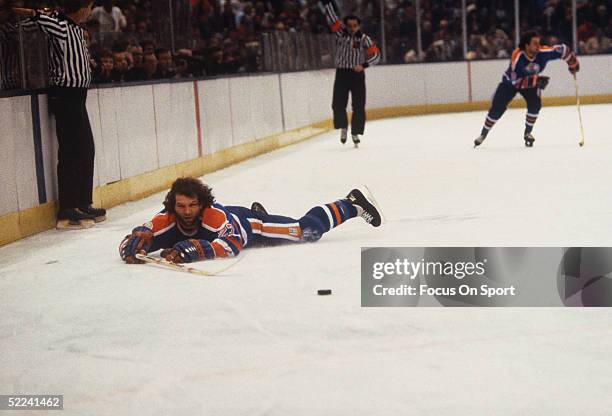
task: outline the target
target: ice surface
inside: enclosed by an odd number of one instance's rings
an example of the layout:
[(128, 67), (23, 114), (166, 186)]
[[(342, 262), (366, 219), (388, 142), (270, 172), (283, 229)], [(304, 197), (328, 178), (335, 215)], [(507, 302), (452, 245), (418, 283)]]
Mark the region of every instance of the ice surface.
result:
[[(523, 147), (524, 110), (509, 110), (479, 149), (471, 148), (484, 120), (484, 112), (393, 119), (369, 123), (360, 150), (341, 146), (334, 132), (206, 176), (221, 203), (249, 205), (257, 199), (272, 213), (299, 216), (312, 206), (344, 196), (354, 185), (367, 184), (382, 206), (388, 223), (375, 230), (357, 218), (326, 235), (316, 244), (245, 250), (245, 257), (228, 275), (204, 278), (145, 265), (127, 266), (119, 260), (117, 245), (132, 227), (149, 219), (161, 206), (162, 194), (111, 209), (108, 220), (85, 232), (48, 231), (0, 249), (0, 394), (18, 393), (65, 394), (64, 415), (544, 415), (609, 414), (612, 404), (609, 384), (612, 377), (612, 309), (554, 309), (360, 308), (360, 246), (504, 245), (531, 246), (612, 246), (611, 105), (583, 106), (586, 146), (580, 149), (576, 107), (544, 108), (534, 130), (537, 141), (533, 150)], [(334, 290), (333, 296), (316, 296), (321, 288)], [(201, 269), (218, 265), (202, 263)]]

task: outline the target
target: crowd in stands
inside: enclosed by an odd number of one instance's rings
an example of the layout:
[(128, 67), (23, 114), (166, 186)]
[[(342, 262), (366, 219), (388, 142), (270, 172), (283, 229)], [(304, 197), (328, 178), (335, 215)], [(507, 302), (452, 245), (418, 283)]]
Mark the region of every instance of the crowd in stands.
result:
[[(91, 18), (85, 25), (88, 32), (96, 83), (149, 80), (255, 72), (261, 70), (262, 32), (280, 32), (329, 33), (317, 0), (177, 0), (170, 2), (158, 0), (96, 0)], [(385, 41), (387, 63), (509, 58), (515, 44), (514, 2), (506, 0), (467, 0), (467, 56), (463, 56), (461, 0), (420, 0), (421, 20), (421, 48), (417, 44), (417, 0), (337, 0), (343, 12), (358, 13), (363, 19), (362, 29), (382, 47), (380, 1), (384, 1)], [(571, 0), (520, 0), (520, 30), (535, 29), (542, 33), (544, 45), (562, 42), (572, 45), (572, 25)], [(608, 0), (578, 0), (578, 37), (580, 54), (612, 53), (612, 7)], [(58, 0), (40, 1), (15, 0), (14, 4), (29, 7), (55, 7)]]
[[(458, 60), (463, 59), (463, 47), (461, 1), (455, 0), (436, 1), (420, 0), (422, 45), (420, 56), (417, 41), (416, 0), (391, 0), (386, 3), (387, 7), (385, 15), (388, 63)], [(508, 58), (515, 46), (515, 17), (514, 2), (506, 0), (468, 0), (466, 10), (467, 36), (467, 59), (485, 59)], [(519, 5), (519, 19), (522, 32), (533, 28), (543, 35), (542, 43), (550, 45), (562, 42), (572, 46), (572, 17), (571, 0), (520, 0)], [(608, 0), (578, 0), (577, 9), (579, 54), (612, 53), (612, 6)], [(370, 17), (376, 19), (376, 12)]]

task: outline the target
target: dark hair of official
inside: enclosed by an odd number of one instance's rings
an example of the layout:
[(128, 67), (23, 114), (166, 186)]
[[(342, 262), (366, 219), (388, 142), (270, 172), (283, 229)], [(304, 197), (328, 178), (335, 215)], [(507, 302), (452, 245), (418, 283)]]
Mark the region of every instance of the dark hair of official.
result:
[(211, 207), (215, 200), (212, 194), (212, 189), (199, 180), (194, 178), (187, 177), (185, 178), (177, 178), (172, 185), (170, 190), (166, 196), (163, 204), (167, 212), (175, 214), (176, 195), (178, 194), (193, 198), (197, 198), (200, 205), (204, 208)]
[(78, 11), (84, 7), (88, 6), (93, 3), (93, 0), (63, 0), (61, 3), (64, 13), (69, 14), (74, 13)]
[(520, 49), (523, 50), (525, 49), (526, 45), (528, 45), (534, 37), (541, 37), (539, 33), (533, 29), (522, 34), (520, 39), (519, 46)]
[(347, 25), (349, 20), (356, 20), (358, 24), (361, 24), (361, 20), (358, 16), (354, 15), (348, 15), (343, 18), (343, 21), (346, 26)]

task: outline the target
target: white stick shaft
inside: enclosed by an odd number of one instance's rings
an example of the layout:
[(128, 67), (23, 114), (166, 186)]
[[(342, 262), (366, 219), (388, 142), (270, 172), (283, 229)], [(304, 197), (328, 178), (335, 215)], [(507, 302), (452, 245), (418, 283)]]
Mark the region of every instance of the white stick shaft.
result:
[(578, 88), (578, 84), (576, 74), (573, 75), (575, 89), (576, 97), (577, 109), (579, 117), (579, 122), (581, 137), (579, 144), (582, 146), (584, 145), (584, 134), (582, 117), (581, 112), (579, 93)]
[(147, 255), (141, 253), (137, 253), (135, 257), (147, 263), (156, 264), (160, 266), (174, 270), (202, 276), (210, 277), (215, 276), (231, 268), (232, 267), (244, 258), (244, 256), (240, 257), (230, 264), (225, 267), (219, 269), (214, 271), (206, 271), (187, 266), (183, 264), (179, 264), (170, 262), (163, 258), (158, 258)]

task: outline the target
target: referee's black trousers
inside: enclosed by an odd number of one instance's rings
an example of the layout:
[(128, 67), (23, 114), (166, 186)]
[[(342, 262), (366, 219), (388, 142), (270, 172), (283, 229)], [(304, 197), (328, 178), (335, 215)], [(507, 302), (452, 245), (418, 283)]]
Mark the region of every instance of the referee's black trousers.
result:
[(83, 88), (70, 88), (54, 87), (49, 92), (50, 108), (55, 116), (56, 124), (56, 133), (58, 140), (58, 164), (57, 168), (58, 184), (58, 199), (60, 210), (72, 208), (86, 207), (92, 204), (92, 196), (95, 148), (93, 136), (86, 107), (87, 89)]
[(365, 109), (366, 93), (365, 78), (365, 72), (356, 72), (351, 69), (343, 69), (337, 68), (334, 85), (332, 106), (334, 118), (334, 129), (342, 129), (348, 127), (348, 121), (346, 109), (348, 102), (349, 93), (350, 91), (352, 102), (352, 109), (353, 111), (351, 123), (351, 134), (363, 135), (366, 120)]

